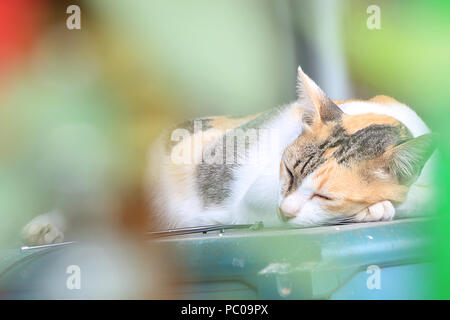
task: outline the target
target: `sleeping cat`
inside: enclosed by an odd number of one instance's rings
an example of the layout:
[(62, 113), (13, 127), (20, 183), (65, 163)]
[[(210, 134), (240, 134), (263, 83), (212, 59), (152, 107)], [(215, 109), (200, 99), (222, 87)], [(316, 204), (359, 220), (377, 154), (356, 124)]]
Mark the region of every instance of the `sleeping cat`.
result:
[[(259, 114), (237, 119), (225, 117), (209, 117), (186, 122), (174, 130), (169, 132), (150, 150), (147, 180), (149, 202), (157, 215), (161, 229), (218, 224), (239, 224), (263, 221), (266, 226), (285, 224), (302, 227), (341, 223), (391, 220), (396, 216), (418, 215), (430, 199), (431, 173), (429, 158), (433, 152), (434, 138), (425, 124), (410, 108), (387, 96), (377, 96), (369, 100), (331, 101), (299, 67), (298, 74), (297, 101)], [(63, 241), (64, 221), (57, 211), (34, 219), (23, 228), (23, 238), (27, 243), (44, 244)]]
[(171, 228), (218, 224), (237, 224), (263, 221), (266, 226), (286, 223), (297, 226), (312, 226), (350, 222), (380, 221), (394, 219), (396, 209), (402, 214), (417, 215), (420, 207), (417, 202), (426, 203), (430, 177), (429, 170), (420, 181), (416, 181), (433, 151), (434, 139), (424, 122), (410, 108), (387, 96), (377, 96), (369, 100), (331, 101), (299, 67), (298, 74), (298, 101), (260, 114), (238, 119), (223, 117), (210, 117), (189, 121), (167, 135), (150, 154), (149, 181), (152, 202), (160, 214), (161, 228)]

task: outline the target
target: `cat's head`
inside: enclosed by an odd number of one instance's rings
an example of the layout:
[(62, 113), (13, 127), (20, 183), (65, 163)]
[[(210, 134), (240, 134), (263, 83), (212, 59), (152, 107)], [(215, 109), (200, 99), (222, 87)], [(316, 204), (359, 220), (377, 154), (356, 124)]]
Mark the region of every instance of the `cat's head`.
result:
[(304, 128), (302, 135), (286, 148), (283, 154), (280, 166), (280, 189), (279, 212), (282, 219), (294, 225), (306, 226), (332, 223), (351, 220), (352, 217), (365, 208), (380, 201), (389, 200), (395, 205), (401, 203), (405, 200), (409, 187), (418, 177), (424, 165), (434, 150), (434, 137), (431, 133), (414, 138), (404, 125), (390, 116), (372, 113), (353, 115), (343, 113), (335, 103), (327, 97), (317, 85), (299, 68), (298, 85), (299, 103), (304, 111), (302, 115)]

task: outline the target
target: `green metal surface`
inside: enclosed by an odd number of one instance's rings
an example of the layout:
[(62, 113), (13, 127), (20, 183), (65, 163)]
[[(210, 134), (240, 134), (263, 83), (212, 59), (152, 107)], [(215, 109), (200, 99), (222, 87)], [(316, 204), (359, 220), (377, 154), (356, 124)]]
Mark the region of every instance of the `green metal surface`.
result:
[[(276, 299), (329, 298), (353, 277), (361, 272), (365, 272), (368, 266), (375, 265), (384, 270), (394, 266), (404, 266), (431, 261), (429, 253), (432, 245), (431, 229), (434, 221), (426, 219), (406, 219), (391, 222), (371, 223), (301, 229), (269, 229), (254, 231), (231, 230), (224, 233), (203, 234), (169, 238), (161, 240), (161, 244), (176, 248), (190, 270), (184, 284), (191, 297), (199, 298), (228, 297), (232, 295), (230, 291), (235, 290), (237, 297), (242, 297), (243, 291), (248, 292), (247, 298)], [(393, 298), (407, 297), (408, 292), (397, 292)], [(424, 296), (429, 291), (424, 286), (423, 290)], [(231, 283), (235, 284), (234, 290), (230, 289)], [(385, 295), (391, 297), (388, 291)]]
[[(155, 240), (162, 249), (177, 253), (175, 263), (182, 264), (183, 271), (173, 289), (173, 296), (196, 299), (364, 299), (379, 298), (392, 299), (423, 298), (429, 297), (432, 272), (426, 271), (433, 267), (433, 260), (430, 254), (433, 243), (432, 232), (435, 220), (419, 218), (385, 222), (298, 229), (229, 230), (187, 235), (179, 235)], [(51, 266), (57, 255), (70, 255), (77, 244), (68, 246), (23, 252), (16, 249), (3, 250), (0, 254), (0, 287), (5, 298), (47, 298), (40, 294), (40, 287), (54, 280), (46, 278), (36, 282), (41, 272)], [(381, 289), (371, 290), (367, 287), (366, 282), (369, 275), (366, 271), (371, 264), (380, 268)], [(414, 284), (414, 296), (408, 286), (409, 282)]]

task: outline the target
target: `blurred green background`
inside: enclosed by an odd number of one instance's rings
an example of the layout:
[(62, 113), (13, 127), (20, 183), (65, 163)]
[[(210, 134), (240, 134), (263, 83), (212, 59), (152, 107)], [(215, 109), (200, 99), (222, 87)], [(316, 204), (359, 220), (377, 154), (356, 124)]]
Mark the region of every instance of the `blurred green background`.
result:
[[(13, 2), (1, 1), (0, 9), (0, 185), (0, 245), (5, 246), (17, 243), (21, 227), (34, 216), (57, 206), (73, 211), (95, 213), (99, 216), (123, 217), (132, 190), (139, 189), (148, 146), (163, 128), (179, 120), (200, 116), (225, 114), (237, 116), (258, 112), (294, 100), (296, 71), (299, 64), (332, 99), (369, 98), (377, 94), (389, 95), (411, 106), (441, 138), (439, 154), (440, 164), (437, 176), (441, 193), (436, 200), (442, 220), (436, 226), (436, 256), (442, 261), (436, 273), (436, 298), (450, 298), (450, 220), (447, 214), (450, 210), (450, 142), (449, 82), (450, 68), (450, 3), (446, 1), (343, 1), (327, 0), (305, 1), (238, 0), (150, 1), (141, 0), (51, 1), (19, 0)], [(77, 3), (81, 9), (81, 30), (68, 30), (66, 7)], [(370, 30), (367, 26), (369, 4), (380, 7), (381, 29)], [(136, 213), (136, 220), (143, 219)]]

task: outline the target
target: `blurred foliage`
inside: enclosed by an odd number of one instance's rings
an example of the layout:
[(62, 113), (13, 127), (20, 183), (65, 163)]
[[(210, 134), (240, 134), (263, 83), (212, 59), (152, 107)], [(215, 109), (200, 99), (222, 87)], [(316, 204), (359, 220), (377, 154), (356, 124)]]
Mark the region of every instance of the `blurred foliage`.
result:
[(449, 96), (448, 89), (450, 66), (449, 56), (450, 50), (450, 22), (449, 18), (450, 10), (450, 4), (446, 1), (411, 1), (407, 3), (399, 1), (376, 1), (381, 10), (381, 30), (369, 30), (365, 25), (367, 17), (366, 9), (374, 1), (353, 1), (346, 11), (345, 22), (345, 37), (347, 57), (355, 83), (366, 97), (379, 93), (390, 95), (414, 108), (427, 122), (432, 124), (442, 118), (439, 111), (447, 109), (446, 102)]

